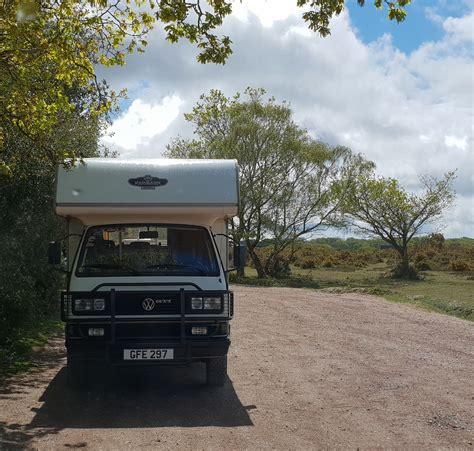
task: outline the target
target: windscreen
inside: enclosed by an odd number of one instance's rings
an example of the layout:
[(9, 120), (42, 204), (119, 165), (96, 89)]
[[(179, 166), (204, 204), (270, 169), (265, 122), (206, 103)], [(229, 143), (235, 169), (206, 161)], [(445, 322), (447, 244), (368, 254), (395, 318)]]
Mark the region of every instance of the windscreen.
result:
[(78, 277), (111, 276), (154, 276), (158, 275), (175, 276), (215, 276), (219, 275), (216, 256), (212, 246), (209, 234), (205, 228), (189, 226), (179, 226), (148, 224), (127, 225), (97, 226), (89, 229), (84, 239), (79, 258), (76, 273)]

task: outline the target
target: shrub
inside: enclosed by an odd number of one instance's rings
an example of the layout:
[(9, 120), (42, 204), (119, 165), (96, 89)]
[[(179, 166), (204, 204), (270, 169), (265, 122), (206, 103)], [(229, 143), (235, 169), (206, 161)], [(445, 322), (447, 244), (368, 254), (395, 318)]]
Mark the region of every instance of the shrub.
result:
[[(393, 278), (397, 279), (402, 278), (404, 278), (405, 274), (404, 275), (403, 267), (401, 263), (398, 263), (392, 270), (389, 275)], [(419, 278), (419, 276), (418, 271), (415, 265), (411, 264), (409, 266), (408, 278), (414, 280), (420, 279)]]
[(315, 258), (311, 256), (304, 256), (295, 262), (295, 265), (300, 267), (303, 269), (311, 269), (315, 268), (317, 263)]
[[(291, 271), (290, 266), (295, 260), (290, 249), (287, 249), (275, 256), (273, 250), (270, 246), (266, 246), (255, 249), (255, 251), (265, 269), (267, 277), (282, 278), (289, 277)], [(249, 266), (255, 267), (254, 263), (249, 258)]]
[(465, 260), (453, 260), (450, 262), (450, 266), (451, 270), (456, 271), (468, 271), (472, 268), (469, 262)]
[[(35, 207), (30, 207), (28, 200), (17, 200), (16, 207), (10, 206), (10, 213), (16, 215), (16, 219), (1, 222), (0, 233), (0, 347), (15, 336), (17, 331), (38, 321), (49, 317), (58, 312), (58, 293), (63, 283), (63, 276), (58, 272), (53, 270), (47, 263), (47, 252), (48, 242), (61, 235), (62, 229), (61, 222), (53, 214), (50, 201), (53, 194), (42, 192), (44, 199), (43, 205), (38, 198), (33, 199), (36, 203)], [(6, 193), (5, 202), (10, 201), (10, 193)]]
[(416, 267), (418, 271), (427, 271), (432, 270), (432, 265), (430, 261), (428, 260), (421, 260), (416, 263)]

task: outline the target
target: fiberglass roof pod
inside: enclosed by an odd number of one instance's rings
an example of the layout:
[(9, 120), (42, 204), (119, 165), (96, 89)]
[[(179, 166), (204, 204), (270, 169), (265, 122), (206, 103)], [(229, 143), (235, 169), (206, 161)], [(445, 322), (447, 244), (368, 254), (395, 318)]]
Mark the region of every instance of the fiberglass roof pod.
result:
[(67, 170), (60, 166), (58, 169), (55, 208), (57, 214), (64, 217), (76, 217), (86, 224), (99, 223), (106, 217), (109, 224), (112, 218), (120, 222), (139, 216), (169, 218), (186, 215), (196, 215), (207, 218), (204, 222), (209, 223), (212, 219), (236, 216), (239, 199), (237, 162), (232, 160), (148, 159), (127, 160), (98, 158), (84, 159), (84, 164), (78, 162), (74, 168)]

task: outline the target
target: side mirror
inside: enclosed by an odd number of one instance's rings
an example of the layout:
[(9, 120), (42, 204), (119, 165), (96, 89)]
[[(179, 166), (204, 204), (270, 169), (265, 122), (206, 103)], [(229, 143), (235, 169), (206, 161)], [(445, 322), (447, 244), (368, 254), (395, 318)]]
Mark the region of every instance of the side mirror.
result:
[(59, 265), (61, 262), (61, 242), (50, 242), (48, 248), (48, 263), (52, 265)]
[(243, 244), (235, 244), (234, 249), (234, 253), (233, 255), (234, 259), (233, 264), (234, 262), (234, 268), (239, 269), (245, 267), (246, 259), (246, 246)]

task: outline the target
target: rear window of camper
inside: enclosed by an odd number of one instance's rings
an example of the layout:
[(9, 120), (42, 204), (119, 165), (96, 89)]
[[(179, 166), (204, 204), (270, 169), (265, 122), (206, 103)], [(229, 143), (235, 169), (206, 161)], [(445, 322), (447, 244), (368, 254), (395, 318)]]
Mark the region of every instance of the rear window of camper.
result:
[(133, 224), (129, 225), (97, 226), (89, 228), (84, 239), (75, 274), (80, 277), (111, 276), (154, 276), (158, 275), (175, 276), (215, 276), (220, 275), (215, 254), (208, 231), (201, 227), (146, 224)]

